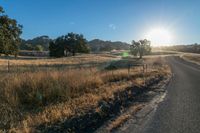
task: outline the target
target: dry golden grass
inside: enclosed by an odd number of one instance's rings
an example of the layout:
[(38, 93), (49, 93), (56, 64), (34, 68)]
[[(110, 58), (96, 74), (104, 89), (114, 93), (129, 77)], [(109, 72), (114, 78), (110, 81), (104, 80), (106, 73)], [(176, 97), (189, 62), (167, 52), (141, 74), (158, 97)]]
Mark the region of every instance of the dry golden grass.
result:
[[(9, 97), (9, 101), (14, 101), (11, 103), (17, 102), (16, 105), (20, 105), (21, 104), (34, 107), (34, 108), (38, 106), (42, 106), (53, 102), (66, 100), (70, 98), (76, 97), (87, 91), (92, 88), (95, 88), (103, 84), (102, 80), (97, 76), (95, 75), (96, 71), (96, 70), (90, 71), (92, 70), (87, 69), (83, 70), (79, 70), (73, 69), (75, 70), (56, 71), (46, 72), (43, 71), (30, 73), (31, 72), (26, 72), (24, 73), (7, 75), (4, 79), (0, 81), (1, 83), (4, 87), (3, 91), (4, 89), (5, 96)], [(14, 96), (10, 96), (10, 94), (12, 95)]]
[[(65, 97), (63, 101), (60, 101), (60, 103), (54, 104), (48, 104), (50, 105), (44, 107), (43, 110), (35, 114), (31, 114), (29, 113), (25, 115), (21, 125), (20, 123), (21, 128), (27, 130), (27, 128), (34, 127), (41, 124), (46, 123), (52, 122), (52, 123), (58, 120), (65, 118), (65, 119), (69, 118), (73, 116), (78, 116), (78, 115), (83, 113), (92, 108), (95, 108), (100, 100), (105, 99), (113, 98), (113, 94), (118, 91), (123, 90), (132, 85), (133, 83), (139, 85), (143, 85), (143, 78), (141, 77), (135, 77), (133, 72), (131, 75), (128, 80), (128, 73), (125, 81), (123, 81), (124, 74), (127, 73), (127, 70), (119, 70), (122, 75), (120, 82), (114, 82), (110, 83), (102, 77), (105, 77), (105, 73), (101, 78), (101, 74), (95, 79), (99, 79), (96, 81), (92, 80), (88, 80), (84, 83), (85, 87), (85, 88), (80, 87), (82, 88), (76, 87), (77, 88), (71, 88), (72, 90), (71, 95), (68, 94), (69, 91), (64, 88), (62, 89), (62, 93), (58, 94), (54, 93), (56, 95), (60, 95)], [(161, 73), (157, 71), (152, 71), (147, 74), (147, 77), (152, 79), (153, 78), (157, 75)], [(36, 98), (31, 95), (31, 99), (34, 99), (30, 100), (29, 104), (32, 104), (35, 103), (30, 101), (35, 101), (34, 98)], [(116, 69), (114, 76), (118, 75), (120, 77)], [(94, 81), (96, 86), (90, 86), (91, 82), (93, 85)], [(79, 85), (79, 80), (78, 80), (76, 85), (77, 87)], [(38, 104), (35, 104), (34, 107), (37, 107)], [(53, 96), (49, 96), (49, 98), (53, 98)], [(111, 78), (113, 77), (112, 73), (111, 75), (110, 73)], [(47, 90), (46, 94), (50, 93)], [(72, 77), (71, 81), (74, 81)], [(31, 84), (31, 82), (29, 86), (33, 86)], [(36, 93), (34, 90), (32, 93)], [(23, 96), (23, 100), (25, 97), (27, 96)], [(80, 90), (80, 89), (85, 89), (81, 91)], [(70, 99), (68, 100), (65, 101), (65, 99)], [(109, 73), (107, 76), (109, 77)], [(30, 97), (28, 95), (28, 97), (26, 99)], [(87, 80), (87, 77), (83, 77), (86, 78)], [(45, 83), (48, 84), (50, 83)]]
[(108, 130), (110, 131), (118, 127), (126, 121), (128, 120), (126, 119), (128, 119), (132, 116), (128, 114), (123, 114), (125, 115), (122, 115), (115, 120), (113, 121), (111, 125), (109, 125)]
[(182, 58), (190, 61), (195, 63), (200, 64), (200, 54), (184, 54), (182, 57)]
[[(0, 117), (0, 125), (4, 125), (6, 128), (16, 132), (29, 132), (34, 131), (35, 127), (41, 124), (46, 123), (53, 123), (59, 120), (67, 119), (73, 116), (77, 116), (86, 112), (92, 108), (97, 108), (98, 102), (103, 99), (105, 100), (112, 99), (114, 93), (123, 90), (133, 85), (144, 85), (144, 75), (141, 67), (135, 67), (128, 71), (127, 69), (107, 70), (99, 70), (95, 68), (69, 69), (55, 70), (49, 71), (39, 70), (34, 72), (12, 73), (5, 74), (0, 76), (0, 90), (1, 94), (0, 98), (2, 102), (0, 115), (6, 114), (5, 117)], [(158, 65), (148, 68), (148, 70), (145, 74), (146, 79), (152, 79), (159, 75), (163, 75), (165, 76), (170, 74), (170, 70), (168, 66), (164, 65), (162, 66)], [(94, 61), (93, 57), (87, 55), (86, 57), (81, 56), (82, 58), (91, 58), (84, 61)], [(107, 57), (100, 57), (105, 58), (113, 59), (113, 57)], [(31, 62), (25, 61), (31, 64), (32, 60), (29, 61)], [(49, 60), (57, 60), (55, 59), (46, 59)], [(57, 59), (59, 63), (60, 59)]]
[[(29, 59), (18, 57), (20, 58), (16, 59), (10, 60), (10, 64), (15, 66), (26, 65), (33, 65), (31, 66), (37, 65), (35, 66), (44, 65), (58, 65), (60, 64), (65, 65), (80, 64), (95, 63), (99, 63), (112, 60), (117, 58), (117, 57), (112, 55), (106, 54), (86, 54), (82, 55), (78, 55), (73, 57), (68, 57), (58, 58), (47, 58)], [(4, 58), (0, 58), (0, 65), (5, 66), (3, 65), (7, 66), (8, 62), (8, 60)]]
[(123, 122), (125, 122), (134, 114), (140, 110), (141, 110), (141, 108), (145, 105), (141, 104), (137, 104), (139, 105), (132, 106), (129, 110), (131, 110), (131, 112), (128, 112), (121, 115), (115, 119), (110, 123), (109, 124), (107, 128), (108, 131), (111, 131), (119, 127), (123, 124), (125, 123)]

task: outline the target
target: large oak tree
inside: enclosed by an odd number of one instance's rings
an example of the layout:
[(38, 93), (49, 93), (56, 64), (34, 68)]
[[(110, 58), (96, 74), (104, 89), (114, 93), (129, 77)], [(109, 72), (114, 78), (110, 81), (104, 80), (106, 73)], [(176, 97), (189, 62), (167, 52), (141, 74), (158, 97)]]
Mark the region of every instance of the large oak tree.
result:
[(75, 56), (76, 53), (88, 53), (90, 50), (88, 46), (87, 45), (87, 41), (84, 37), (83, 35), (79, 34), (71, 33), (66, 34), (68, 35), (61, 36), (59, 37), (55, 40), (51, 42), (50, 42), (49, 46), (50, 56), (55, 57), (61, 57), (71, 55)]
[(143, 55), (146, 55), (151, 53), (151, 42), (149, 40), (145, 39), (144, 40), (140, 40), (137, 42), (133, 40), (131, 45), (130, 48), (131, 53), (135, 56), (139, 55), (140, 59), (141, 57), (142, 59)]
[(18, 49), (20, 42), (20, 36), (22, 32), (22, 26), (18, 24), (16, 20), (14, 19), (9, 18), (5, 13), (2, 7), (0, 5), (0, 54), (4, 54), (7, 55), (12, 54), (16, 56), (18, 53)]

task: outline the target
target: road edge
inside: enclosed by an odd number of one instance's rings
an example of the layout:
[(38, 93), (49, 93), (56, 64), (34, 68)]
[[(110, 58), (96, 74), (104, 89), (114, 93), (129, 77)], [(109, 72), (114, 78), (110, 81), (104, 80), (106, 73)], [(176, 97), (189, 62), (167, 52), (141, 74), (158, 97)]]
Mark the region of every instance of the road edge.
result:
[[(132, 116), (129, 118), (124, 122), (117, 128), (113, 130), (108, 130), (109, 124), (112, 123), (113, 120), (110, 120), (98, 129), (97, 129), (95, 133), (99, 133), (120, 132), (126, 132), (126, 130), (134, 132), (138, 130), (139, 130), (140, 126), (146, 123), (151, 115), (155, 112), (159, 104), (160, 103), (164, 100), (167, 94), (167, 87), (169, 84), (173, 76), (171, 73), (171, 76), (170, 76), (155, 87), (158, 88), (153, 91), (148, 92), (148, 93), (152, 93), (153, 92), (157, 94), (152, 98), (152, 99), (145, 103), (139, 103), (128, 108), (129, 109), (118, 116), (119, 117), (122, 115), (124, 115), (128, 114)], [(140, 104), (143, 104), (142, 108), (138, 110), (134, 111), (130, 109), (135, 106)], [(131, 128), (131, 130), (128, 129)]]

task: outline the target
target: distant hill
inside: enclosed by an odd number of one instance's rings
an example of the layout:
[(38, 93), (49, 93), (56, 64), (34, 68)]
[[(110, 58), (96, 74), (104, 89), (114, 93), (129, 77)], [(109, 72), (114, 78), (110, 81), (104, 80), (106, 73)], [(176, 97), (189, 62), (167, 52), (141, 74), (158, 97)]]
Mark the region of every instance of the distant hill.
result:
[[(88, 41), (88, 45), (90, 48), (92, 52), (110, 51), (115, 50), (127, 50), (131, 47), (130, 46), (128, 43), (117, 41), (114, 42), (110, 41), (105, 41), (98, 39), (93, 39), (95, 40)], [(35, 38), (27, 40), (22, 40), (22, 42), (20, 46), (20, 50), (25, 50), (38, 51), (38, 49), (42, 47), (42, 51), (48, 51), (49, 46), (49, 42), (54, 40), (52, 39), (47, 36), (40, 36)]]
[(162, 49), (167, 50), (174, 51), (185, 52), (196, 53), (200, 53), (200, 44), (191, 44), (189, 45), (180, 45), (170, 46), (162, 47)]
[(22, 42), (20, 46), (20, 49), (23, 50), (37, 50), (38, 46), (41, 47), (42, 47), (43, 50), (46, 51), (48, 50), (49, 44), (49, 43), (52, 39), (49, 38), (49, 36), (47, 36), (43, 35), (45, 36), (40, 36), (32, 39), (26, 40), (22, 40)]
[(104, 51), (119, 50), (127, 50), (131, 47), (130, 46), (128, 43), (118, 41), (114, 42), (110, 41), (105, 41), (97, 39), (96, 39), (89, 41), (88, 44), (92, 52), (99, 52)]

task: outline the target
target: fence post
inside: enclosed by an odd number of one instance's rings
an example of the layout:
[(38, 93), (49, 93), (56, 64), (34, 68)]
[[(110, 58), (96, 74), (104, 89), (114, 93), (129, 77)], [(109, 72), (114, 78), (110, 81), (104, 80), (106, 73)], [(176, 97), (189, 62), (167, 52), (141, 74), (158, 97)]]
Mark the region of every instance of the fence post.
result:
[(128, 68), (128, 78), (130, 78), (130, 67), (131, 67), (129, 63)]
[(8, 59), (8, 61), (7, 64), (8, 62), (7, 67), (7, 71), (10, 72), (10, 61)]
[(148, 72), (148, 65), (146, 63), (146, 72)]
[(146, 85), (145, 72), (145, 64), (143, 64), (143, 74), (144, 86)]

